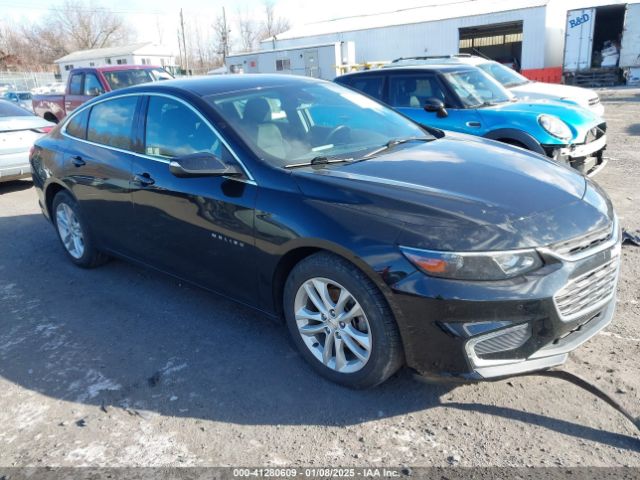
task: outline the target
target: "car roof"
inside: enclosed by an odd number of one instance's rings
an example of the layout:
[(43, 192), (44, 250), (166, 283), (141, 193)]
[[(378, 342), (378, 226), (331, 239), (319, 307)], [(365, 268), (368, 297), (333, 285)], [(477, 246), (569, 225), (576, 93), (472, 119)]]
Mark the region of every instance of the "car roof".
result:
[(302, 76), (290, 75), (264, 74), (230, 74), (218, 76), (203, 76), (165, 80), (117, 90), (113, 93), (144, 91), (160, 91), (184, 90), (199, 96), (205, 96), (250, 90), (267, 87), (304, 85), (312, 83), (328, 83), (325, 81)]
[(460, 71), (467, 70), (473, 66), (461, 63), (453, 63), (451, 64), (429, 64), (403, 65), (399, 66), (387, 65), (382, 69), (378, 69), (354, 72), (343, 75), (337, 78), (344, 78), (353, 76), (368, 75), (373, 75), (386, 72), (395, 71), (411, 72), (432, 71), (441, 72)]
[(387, 66), (392, 66), (396, 65), (400, 66), (417, 65), (447, 65), (454, 64), (479, 65), (484, 63), (493, 62), (493, 60), (478, 56), (472, 55), (449, 55), (445, 56), (404, 58), (399, 58), (395, 60)]

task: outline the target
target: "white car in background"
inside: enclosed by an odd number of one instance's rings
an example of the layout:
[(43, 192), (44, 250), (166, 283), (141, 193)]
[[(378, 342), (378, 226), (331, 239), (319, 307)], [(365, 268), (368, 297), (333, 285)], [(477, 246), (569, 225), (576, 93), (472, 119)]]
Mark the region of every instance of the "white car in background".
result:
[(29, 157), (30, 150), (36, 140), (51, 130), (55, 125), (21, 108), (14, 103), (0, 99), (0, 182), (27, 178), (31, 176)]
[(481, 57), (465, 54), (445, 56), (402, 58), (393, 61), (391, 66), (432, 63), (442, 64), (455, 63), (472, 65), (481, 69), (500, 83), (518, 98), (522, 100), (551, 100), (574, 104), (590, 110), (598, 116), (603, 116), (604, 108), (597, 93), (592, 90), (578, 87), (532, 81), (510, 68), (498, 62)]

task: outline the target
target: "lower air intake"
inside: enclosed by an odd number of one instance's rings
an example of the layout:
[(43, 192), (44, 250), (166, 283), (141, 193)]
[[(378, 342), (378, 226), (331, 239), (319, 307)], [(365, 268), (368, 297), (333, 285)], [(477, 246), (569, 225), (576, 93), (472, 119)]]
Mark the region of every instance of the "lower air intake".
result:
[(479, 356), (518, 349), (524, 345), (531, 336), (531, 330), (529, 325), (525, 324), (513, 328), (507, 329), (484, 340), (480, 340), (475, 344), (474, 349), (477, 356)]

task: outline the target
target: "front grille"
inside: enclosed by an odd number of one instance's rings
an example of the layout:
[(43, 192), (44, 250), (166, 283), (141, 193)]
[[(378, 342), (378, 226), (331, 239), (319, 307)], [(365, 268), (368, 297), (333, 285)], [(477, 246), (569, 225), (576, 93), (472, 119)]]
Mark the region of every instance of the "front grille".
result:
[(561, 317), (565, 320), (573, 319), (600, 307), (612, 298), (615, 292), (619, 259), (617, 255), (615, 258), (593, 270), (573, 279), (555, 295), (554, 299)]
[(589, 234), (578, 237), (562, 242), (555, 244), (550, 247), (556, 254), (566, 257), (570, 257), (599, 246), (609, 241), (613, 237), (615, 225), (602, 229)]

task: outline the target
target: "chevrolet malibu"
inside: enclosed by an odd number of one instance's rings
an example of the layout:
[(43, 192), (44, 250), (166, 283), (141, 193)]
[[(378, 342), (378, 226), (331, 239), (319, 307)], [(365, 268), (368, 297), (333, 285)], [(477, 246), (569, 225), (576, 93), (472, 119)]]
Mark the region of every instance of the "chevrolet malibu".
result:
[(498, 378), (561, 365), (572, 351), (607, 325), (613, 317), (620, 252), (619, 228), (609, 198), (596, 184), (568, 168), (525, 150), (485, 139), (423, 128), (370, 98), (332, 83), (294, 76), (246, 75), (171, 81), (134, 87), (101, 96), (77, 109), (47, 136), (37, 141), (31, 157), (33, 176), (44, 215), (52, 222), (68, 260), (81, 267), (96, 267), (113, 255), (160, 270), (250, 306), (269, 317), (283, 318), (301, 355), (325, 378), (353, 388), (380, 384), (405, 364), (429, 378), (468, 381)]

